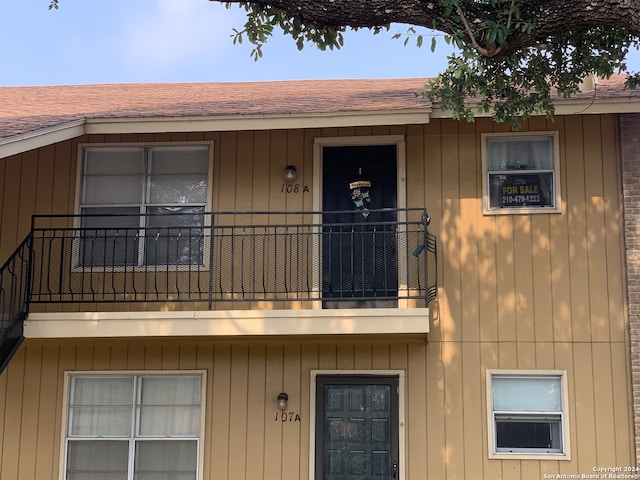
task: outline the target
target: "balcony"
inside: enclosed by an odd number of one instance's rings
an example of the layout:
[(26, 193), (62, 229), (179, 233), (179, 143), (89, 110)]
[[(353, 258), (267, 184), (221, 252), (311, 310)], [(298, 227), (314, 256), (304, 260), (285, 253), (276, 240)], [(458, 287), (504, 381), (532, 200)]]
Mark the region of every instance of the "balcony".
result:
[(161, 215), (134, 215), (34, 216), (30, 234), (0, 271), (0, 306), (2, 317), (0, 334), (9, 332), (15, 323), (39, 312), (62, 311), (140, 310), (133, 304), (144, 303), (147, 311), (187, 310), (192, 311), (283, 310), (311, 310), (396, 309), (427, 308), (436, 295), (436, 239), (427, 231), (428, 215), (425, 209), (386, 209), (369, 211), (365, 217), (360, 211), (322, 212), (213, 212), (165, 213)]

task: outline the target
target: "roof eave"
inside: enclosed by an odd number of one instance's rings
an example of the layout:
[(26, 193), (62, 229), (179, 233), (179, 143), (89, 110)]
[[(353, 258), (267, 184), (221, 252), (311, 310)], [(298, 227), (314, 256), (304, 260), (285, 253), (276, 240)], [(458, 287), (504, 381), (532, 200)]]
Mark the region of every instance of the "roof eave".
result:
[(0, 140), (0, 158), (14, 155), (86, 134), (110, 134), (188, 132), (227, 131), (315, 128), (423, 124), (429, 123), (431, 108), (412, 108), (400, 110), (381, 110), (310, 114), (223, 115), (219, 116), (153, 117), (125, 118), (121, 117), (107, 118), (88, 118), (53, 126), (22, 134), (16, 135)]
[(383, 110), (305, 114), (228, 115), (217, 116), (169, 117), (113, 118), (97, 118), (87, 119), (86, 133), (92, 134), (152, 133), (175, 132), (192, 132), (289, 129), (388, 125), (419, 124), (429, 123), (431, 108), (412, 108), (401, 110)]
[(3, 158), (46, 146), (63, 141), (78, 137), (85, 133), (85, 119), (79, 119), (25, 133), (12, 136), (0, 140), (0, 158)]
[[(554, 101), (555, 111), (556, 116), (564, 115), (603, 114), (640, 113), (640, 97), (630, 97), (626, 98), (620, 98), (600, 100), (584, 99), (564, 99)], [(438, 103), (434, 103), (430, 117), (436, 119), (441, 119), (452, 118), (452, 112), (448, 110), (443, 110)], [(493, 112), (474, 112), (474, 117), (481, 118), (491, 117)]]

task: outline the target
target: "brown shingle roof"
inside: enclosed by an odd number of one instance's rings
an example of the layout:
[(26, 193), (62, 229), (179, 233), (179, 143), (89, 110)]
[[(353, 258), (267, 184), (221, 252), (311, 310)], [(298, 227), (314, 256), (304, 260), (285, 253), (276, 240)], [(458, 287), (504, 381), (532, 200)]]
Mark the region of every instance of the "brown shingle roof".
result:
[(0, 139), (84, 118), (193, 117), (235, 115), (285, 115), (392, 110), (401, 110), (429, 106), (426, 101), (416, 98), (415, 93), (420, 91), (425, 83), (423, 79), (395, 79), (391, 80), (340, 80), (216, 83), (136, 84), (118, 84), (32, 87), (0, 87)]
[[(303, 115), (403, 110), (430, 107), (430, 103), (414, 94), (423, 88), (425, 79), (334, 80), (218, 83), (131, 84), (25, 87), (0, 87), (0, 140), (77, 120), (102, 118), (189, 117), (206, 117), (256, 115)], [(623, 88), (625, 76), (617, 75), (610, 79), (598, 81), (596, 96), (599, 100), (632, 98), (640, 99), (640, 91), (627, 90)], [(594, 98), (594, 91), (574, 95), (575, 100)]]

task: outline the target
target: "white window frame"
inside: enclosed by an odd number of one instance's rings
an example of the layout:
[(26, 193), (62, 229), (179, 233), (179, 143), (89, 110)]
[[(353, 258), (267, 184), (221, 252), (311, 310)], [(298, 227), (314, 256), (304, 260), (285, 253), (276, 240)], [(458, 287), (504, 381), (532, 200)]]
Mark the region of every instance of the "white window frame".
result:
[[(141, 241), (138, 253), (138, 260), (135, 265), (110, 265), (105, 267), (110, 271), (133, 270), (140, 268), (145, 269), (151, 266), (158, 269), (169, 268), (173, 270), (190, 270), (195, 267), (199, 270), (207, 270), (209, 260), (209, 250), (206, 246), (210, 235), (210, 218), (206, 213), (212, 211), (213, 169), (213, 156), (214, 148), (213, 141), (197, 141), (193, 142), (174, 142), (142, 143), (138, 142), (126, 143), (83, 143), (78, 146), (78, 163), (76, 185), (76, 215), (82, 215), (82, 208), (87, 206), (83, 204), (84, 168), (85, 148), (140, 148), (146, 150), (159, 147), (187, 147), (200, 146), (208, 148), (207, 186), (206, 199), (203, 205), (205, 214), (203, 223), (205, 240), (202, 262), (195, 264), (169, 264), (161, 263), (146, 265), (143, 258), (144, 240)], [(103, 267), (82, 265), (80, 261), (80, 252), (78, 247), (74, 252), (74, 269), (83, 270), (100, 271)], [(157, 204), (146, 203), (142, 198), (141, 202), (134, 205), (117, 205), (124, 207), (138, 207), (143, 214), (142, 209), (148, 207), (161, 206)], [(147, 183), (149, 176), (146, 165), (141, 178)], [(76, 217), (74, 228), (81, 228), (81, 218)], [(145, 153), (144, 163), (148, 165), (148, 158)], [(99, 207), (103, 205), (91, 205), (87, 207)], [(114, 205), (104, 205), (106, 207)]]
[[(556, 131), (541, 131), (537, 132), (495, 133), (485, 133), (481, 135), (482, 149), (482, 163), (483, 179), (482, 183), (483, 191), (483, 214), (488, 215), (551, 213), (561, 213), (560, 170), (559, 133)], [(496, 173), (507, 175), (546, 173), (552, 173), (552, 179), (553, 196), (554, 206), (536, 206), (490, 207), (490, 174)], [(488, 145), (489, 141), (496, 138), (507, 139), (511, 138), (516, 141), (519, 139), (525, 139), (528, 137), (544, 137), (551, 138), (552, 142), (553, 170), (546, 169), (508, 170), (489, 170)]]
[[(528, 459), (551, 460), (570, 460), (569, 416), (568, 407), (568, 383), (566, 370), (519, 370), (487, 369), (486, 374), (487, 416), (488, 448), (488, 458), (493, 459)], [(518, 378), (535, 378), (554, 377), (560, 380), (562, 409), (557, 412), (511, 411), (507, 412), (495, 411), (493, 407), (493, 381), (495, 377)], [(560, 419), (559, 430), (561, 451), (548, 451), (536, 448), (515, 448), (508, 451), (496, 448), (496, 416), (507, 415), (517, 418), (537, 420), (543, 420), (550, 417), (556, 417)]]
[[(67, 445), (70, 435), (68, 435), (71, 386), (72, 377), (125, 377), (192, 376), (200, 376), (200, 422), (198, 436), (179, 436), (175, 437), (163, 436), (149, 436), (140, 438), (171, 441), (167, 438), (193, 439), (197, 442), (196, 480), (203, 480), (204, 451), (206, 404), (206, 370), (182, 370), (176, 371), (165, 370), (161, 371), (65, 371), (64, 382), (63, 422), (61, 432), (60, 467), (59, 478), (66, 479), (68, 454)], [(133, 478), (133, 462), (135, 458), (135, 452), (131, 446), (129, 453), (129, 480)], [(135, 401), (132, 406), (132, 418), (136, 419), (132, 423), (137, 423), (136, 404)], [(132, 432), (129, 441), (134, 443), (136, 439)], [(138, 396), (134, 388), (134, 397)], [(106, 438), (97, 436), (95, 438)]]

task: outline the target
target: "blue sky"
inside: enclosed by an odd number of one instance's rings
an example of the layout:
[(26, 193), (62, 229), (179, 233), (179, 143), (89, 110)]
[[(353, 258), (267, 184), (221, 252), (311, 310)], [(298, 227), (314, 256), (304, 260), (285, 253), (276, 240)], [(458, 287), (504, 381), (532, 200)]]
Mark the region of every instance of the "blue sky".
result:
[[(410, 43), (406, 48), (401, 40), (391, 40), (392, 34), (407, 30), (403, 25), (392, 26), (389, 32), (374, 36), (369, 31), (347, 32), (343, 50), (322, 53), (310, 45), (300, 53), (291, 40), (278, 34), (266, 44), (263, 58), (255, 63), (249, 56), (250, 44), (234, 45), (230, 36), (233, 28), (242, 28), (244, 13), (237, 6), (228, 11), (220, 3), (203, 0), (62, 0), (59, 11), (48, 11), (49, 0), (0, 0), (2, 11), (0, 23), (0, 85), (47, 85), (101, 83), (142, 82), (252, 81), (294, 79), (423, 77), (436, 75), (445, 66), (448, 50), (442, 40), (436, 53), (431, 53), (428, 43), (421, 49)], [(635, 50), (628, 63), (632, 69), (640, 70), (640, 53)]]

